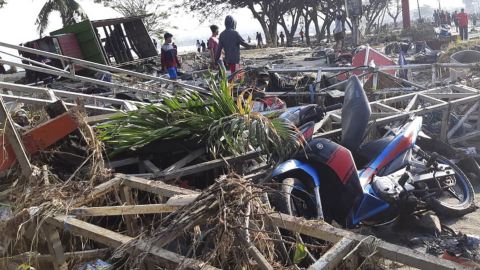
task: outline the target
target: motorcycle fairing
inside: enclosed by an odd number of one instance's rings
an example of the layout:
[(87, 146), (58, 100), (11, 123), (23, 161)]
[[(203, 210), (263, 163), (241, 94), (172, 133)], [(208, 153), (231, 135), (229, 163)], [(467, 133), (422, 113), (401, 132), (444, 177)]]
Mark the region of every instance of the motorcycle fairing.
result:
[(347, 185), (349, 183), (359, 183), (359, 180), (355, 163), (350, 151), (344, 147), (329, 140), (324, 138), (318, 138), (309, 142), (309, 143), (305, 148), (305, 153), (298, 154), (296, 159), (308, 162), (308, 161), (312, 161), (327, 165), (331, 169), (334, 171), (343, 185)]
[(366, 219), (375, 215), (385, 210), (391, 206), (388, 203), (378, 197), (370, 184), (364, 188), (364, 193), (362, 198), (358, 206), (355, 210), (351, 220), (352, 220), (352, 224), (347, 224), (347, 227), (350, 227), (351, 225), (355, 225)]
[(371, 183), (373, 177), (378, 171), (391, 162), (410, 148), (414, 145), (418, 136), (418, 132), (421, 130), (422, 122), (422, 117), (415, 117), (415, 119), (407, 125), (405, 126), (404, 130), (399, 133), (387, 146), (380, 154), (377, 158), (376, 158), (369, 164), (367, 168), (360, 173), (360, 182), (362, 187), (364, 188)]
[(275, 168), (275, 169), (272, 173), (272, 177), (275, 177), (285, 173), (290, 172), (296, 170), (301, 170), (308, 174), (313, 180), (316, 188), (320, 185), (320, 179), (317, 172), (315, 168), (314, 168), (308, 164), (295, 159), (285, 161)]

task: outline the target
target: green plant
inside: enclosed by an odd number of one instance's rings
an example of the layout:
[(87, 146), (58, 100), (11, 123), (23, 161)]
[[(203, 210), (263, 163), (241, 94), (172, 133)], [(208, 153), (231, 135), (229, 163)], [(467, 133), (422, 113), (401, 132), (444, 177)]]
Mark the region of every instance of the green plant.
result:
[(136, 111), (128, 112), (115, 117), (109, 122), (99, 126), (100, 138), (115, 149), (114, 153), (128, 149), (136, 149), (157, 140), (172, 139), (184, 139), (195, 140), (200, 144), (205, 144), (214, 156), (235, 155), (247, 152), (255, 149), (259, 149), (270, 157), (275, 156), (282, 160), (292, 154), (303, 142), (298, 139), (297, 128), (277, 118), (265, 116), (256, 112), (252, 112), (253, 102), (247, 91), (242, 93), (235, 99), (232, 94), (233, 85), (229, 84), (224, 74), (218, 82), (211, 75), (209, 82), (212, 97), (205, 98), (194, 92), (181, 92), (173, 97), (165, 98), (163, 103), (143, 106)]

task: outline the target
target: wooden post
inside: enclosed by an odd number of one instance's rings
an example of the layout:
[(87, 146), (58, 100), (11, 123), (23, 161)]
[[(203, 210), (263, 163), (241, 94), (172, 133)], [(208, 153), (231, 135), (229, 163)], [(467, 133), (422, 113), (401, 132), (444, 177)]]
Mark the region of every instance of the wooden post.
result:
[(450, 105), (447, 110), (443, 111), (442, 116), (441, 129), (440, 136), (440, 140), (445, 142), (447, 141), (447, 137), (449, 125), (450, 107)]
[(45, 235), (49, 251), (52, 258), (53, 270), (68, 270), (68, 266), (66, 260), (63, 248), (60, 238), (59, 234), (56, 228), (55, 228), (50, 225), (43, 225), (42, 230)]
[(373, 76), (373, 80), (372, 85), (373, 91), (377, 91), (376, 90), (378, 86), (378, 71), (374, 72)]
[[(138, 231), (138, 227), (135, 218), (135, 216), (131, 215), (127, 215), (122, 217), (124, 218), (127, 227), (128, 235), (134, 237), (135, 237)], [(132, 193), (132, 191), (130, 187), (126, 186), (121, 186), (120, 195), (121, 200), (127, 205), (134, 205), (135, 203)]]
[(4, 120), (5, 133), (9, 142), (13, 149), (16, 157), (21, 167), (22, 175), (27, 178), (31, 176), (33, 172), (33, 168), (32, 167), (21, 139), (14, 125), (10, 115), (6, 108), (2, 97), (0, 97), (0, 104), (1, 102), (0, 111), (0, 118)]

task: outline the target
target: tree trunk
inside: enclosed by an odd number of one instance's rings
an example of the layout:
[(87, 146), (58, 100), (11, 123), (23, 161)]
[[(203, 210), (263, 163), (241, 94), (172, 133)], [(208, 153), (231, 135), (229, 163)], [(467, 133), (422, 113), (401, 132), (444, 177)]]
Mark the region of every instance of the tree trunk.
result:
[[(265, 43), (269, 45), (272, 44), (272, 41), (270, 33), (270, 28), (266, 21), (265, 15), (264, 14), (260, 15), (255, 9), (253, 5), (254, 4), (249, 4), (248, 7), (252, 13), (253, 17), (259, 22), (262, 28), (265, 38)], [(276, 44), (276, 39), (275, 42)]]
[(313, 21), (315, 28), (315, 32), (316, 40), (318, 43), (322, 39), (321, 34), (321, 29), (319, 24), (318, 15), (317, 11), (313, 9), (310, 15), (311, 19)]
[(310, 35), (310, 30), (309, 30), (311, 22), (313, 21), (307, 16), (305, 19), (305, 41), (308, 46), (312, 45), (311, 44)]

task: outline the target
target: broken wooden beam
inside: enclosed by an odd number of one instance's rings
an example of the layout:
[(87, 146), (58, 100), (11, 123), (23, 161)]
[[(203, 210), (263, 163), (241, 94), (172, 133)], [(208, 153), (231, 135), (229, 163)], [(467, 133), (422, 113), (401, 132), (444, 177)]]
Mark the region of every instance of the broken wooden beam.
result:
[(121, 184), (137, 189), (149, 192), (158, 195), (166, 196), (167, 197), (171, 197), (175, 195), (179, 195), (198, 194), (198, 192), (191, 190), (178, 187), (166, 184), (160, 181), (147, 180), (142, 178), (126, 175), (117, 174), (117, 177), (121, 179)]
[(261, 153), (257, 151), (252, 151), (243, 155), (237, 156), (232, 156), (213, 160), (193, 165), (171, 171), (167, 173), (162, 172), (155, 175), (155, 178), (163, 181), (168, 180), (175, 179), (184, 176), (206, 171), (213, 169), (222, 167), (230, 165), (234, 163), (240, 162), (252, 159), (259, 157)]
[[(357, 244), (360, 243), (359, 252), (368, 253), (370, 245), (375, 245), (375, 251), (380, 257), (413, 267), (428, 270), (453, 270), (466, 269), (462, 265), (411, 249), (403, 247), (380, 240), (372, 236), (366, 236), (350, 232), (342, 229), (336, 228), (321, 220), (308, 220), (279, 213), (270, 213), (268, 215), (274, 225), (284, 229), (335, 243), (339, 242), (343, 238), (354, 240)], [(368, 256), (369, 254), (363, 254)]]
[(344, 259), (345, 256), (353, 249), (356, 244), (355, 240), (347, 238), (343, 238), (333, 246), (325, 253), (313, 264), (307, 270), (314, 270), (318, 269), (331, 270), (337, 269), (339, 265)]
[[(5, 169), (10, 167), (14, 163), (15, 159), (19, 162), (23, 176), (27, 178), (31, 176), (33, 172), (33, 168), (31, 164), (24, 145), (16, 129), (13, 121), (9, 113), (6, 108), (4, 103), (3, 98), (0, 97), (0, 116), (5, 127), (4, 132), (4, 136), (6, 135), (9, 145), (4, 148), (5, 153), (2, 153), (2, 159), (7, 162)], [(0, 167), (5, 163), (2, 161)], [(10, 159), (12, 163), (7, 163)], [(5, 142), (4, 138), (1, 143)]]
[(106, 194), (110, 193), (118, 188), (122, 180), (120, 177), (116, 176), (115, 177), (106, 182), (103, 183), (93, 188), (92, 190), (85, 194), (80, 195), (73, 201), (72, 206), (73, 207), (77, 207), (85, 205), (95, 200), (100, 198)]
[(69, 214), (77, 217), (98, 216), (113, 216), (130, 215), (134, 215), (153, 214), (168, 213), (173, 212), (181, 208), (181, 205), (161, 204), (148, 204), (146, 205), (133, 205), (115, 206), (93, 207), (86, 207), (76, 208), (70, 209)]
[[(85, 237), (94, 241), (113, 248), (117, 248), (123, 245), (129, 244), (134, 238), (85, 222), (77, 219), (66, 216), (56, 216), (47, 219), (47, 223), (76, 235)], [(138, 252), (146, 252), (154, 258), (156, 263), (163, 267), (170, 269), (182, 268), (183, 269), (203, 269), (212, 270), (216, 268), (205, 263), (197, 260), (186, 258), (180, 255), (170, 251), (150, 245), (140, 240), (134, 245), (133, 250), (129, 249), (127, 252), (138, 254)]]

